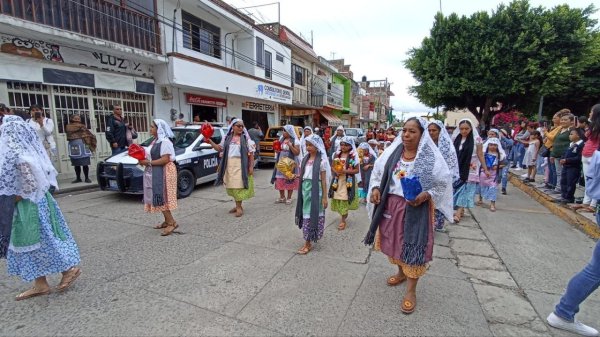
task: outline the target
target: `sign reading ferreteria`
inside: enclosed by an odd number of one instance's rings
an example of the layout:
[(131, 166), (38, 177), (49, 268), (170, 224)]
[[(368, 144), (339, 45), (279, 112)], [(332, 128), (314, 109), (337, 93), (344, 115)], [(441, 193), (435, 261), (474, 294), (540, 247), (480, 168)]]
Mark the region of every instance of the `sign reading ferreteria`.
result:
[(74, 65), (87, 68), (110, 71), (135, 75), (146, 77), (153, 77), (152, 66), (145, 64), (119, 56), (104, 52), (96, 51), (88, 51), (55, 44), (50, 42), (12, 36), (4, 34), (0, 34), (0, 52), (23, 57), (59, 63)]
[(276, 104), (263, 103), (248, 101), (242, 103), (242, 107), (245, 109), (256, 111), (270, 112), (274, 112), (278, 109), (277, 108)]
[(225, 99), (206, 96), (199, 95), (190, 93), (185, 93), (186, 101), (189, 105), (190, 104), (219, 107), (227, 107), (227, 102)]

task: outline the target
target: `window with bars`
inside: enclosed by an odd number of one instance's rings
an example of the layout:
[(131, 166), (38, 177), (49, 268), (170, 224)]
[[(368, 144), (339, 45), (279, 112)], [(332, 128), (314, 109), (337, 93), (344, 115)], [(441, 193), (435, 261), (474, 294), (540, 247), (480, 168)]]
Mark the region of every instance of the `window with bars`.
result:
[(298, 85), (305, 86), (307, 81), (307, 69), (304, 68), (296, 64), (292, 64), (292, 74), (293, 78), (292, 79), (293, 83), (291, 84), (296, 84)]
[(189, 49), (217, 58), (221, 59), (220, 36), (220, 28), (192, 15), (182, 10), (183, 44), (185, 48)]

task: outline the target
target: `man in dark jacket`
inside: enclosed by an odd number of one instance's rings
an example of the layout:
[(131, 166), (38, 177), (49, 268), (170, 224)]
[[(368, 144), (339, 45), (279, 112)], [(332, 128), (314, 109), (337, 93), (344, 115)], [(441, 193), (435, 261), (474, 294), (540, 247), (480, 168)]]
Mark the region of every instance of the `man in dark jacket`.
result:
[(127, 135), (127, 125), (122, 115), (122, 107), (116, 104), (113, 108), (113, 115), (108, 118), (107, 125), (105, 134), (107, 140), (111, 146), (112, 152), (113, 155), (117, 154), (126, 150), (128, 146)]
[(582, 152), (584, 144), (584, 137), (582, 129), (571, 128), (569, 138), (571, 142), (569, 148), (565, 151), (560, 160), (560, 164), (564, 166), (561, 175), (561, 204), (574, 203), (574, 194), (576, 189), (576, 185), (579, 179), (582, 165)]

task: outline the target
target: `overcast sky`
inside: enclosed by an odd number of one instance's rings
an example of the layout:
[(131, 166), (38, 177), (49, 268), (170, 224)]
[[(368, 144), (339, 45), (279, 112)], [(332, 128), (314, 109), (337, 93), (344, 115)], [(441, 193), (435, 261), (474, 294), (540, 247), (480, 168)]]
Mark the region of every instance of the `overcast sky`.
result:
[[(391, 101), (395, 112), (435, 111), (427, 107), (408, 93), (408, 87), (415, 84), (410, 72), (404, 68), (403, 62), (407, 57), (407, 53), (411, 48), (420, 46), (422, 39), (429, 35), (435, 14), (440, 10), (440, 0), (375, 0), (355, 2), (339, 0), (280, 0), (281, 22), (297, 33), (302, 34), (310, 43), (311, 31), (313, 32), (313, 47), (317, 54), (327, 59), (344, 58), (347, 65), (351, 63), (351, 69), (357, 82), (364, 74), (370, 80), (388, 79), (392, 84), (392, 90), (395, 94)], [(490, 12), (496, 9), (500, 3), (509, 3), (509, 1), (492, 0), (441, 0), (442, 12), (446, 15), (453, 13), (467, 15), (483, 10)], [(270, 5), (257, 8), (247, 9), (258, 22), (277, 22), (277, 5)], [(270, 0), (224, 0), (238, 8), (275, 2)], [(543, 6), (549, 8), (568, 2), (564, 0), (529, 0), (532, 6)], [(592, 0), (568, 0), (569, 6), (583, 8), (592, 4)], [(595, 12), (594, 19), (600, 19), (600, 12)]]

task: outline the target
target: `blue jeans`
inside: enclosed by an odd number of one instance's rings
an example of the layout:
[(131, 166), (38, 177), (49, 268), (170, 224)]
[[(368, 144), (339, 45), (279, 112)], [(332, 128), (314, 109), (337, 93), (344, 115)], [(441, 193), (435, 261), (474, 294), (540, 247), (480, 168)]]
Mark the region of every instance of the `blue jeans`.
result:
[(503, 167), (501, 171), (501, 185), (503, 189), (506, 189), (507, 185), (508, 178), (508, 174), (510, 165), (506, 165), (508, 166)]
[[(549, 173), (548, 184), (551, 188), (555, 188), (557, 181), (556, 169), (555, 165), (552, 161), (556, 160), (556, 158), (554, 158), (548, 157), (548, 165), (547, 169), (549, 169)], [(560, 159), (559, 157), (558, 160)]]
[(523, 167), (523, 161), (526, 150), (524, 144), (520, 143), (518, 143), (516, 147), (517, 147), (517, 151), (516, 154), (517, 156), (516, 161), (519, 167)]
[(119, 147), (115, 148), (112, 148), (112, 154), (113, 156), (122, 152), (123, 152), (127, 150), (127, 147)]
[[(561, 298), (560, 302), (556, 306), (554, 311), (556, 315), (565, 320), (570, 322), (574, 322), (574, 317), (579, 311), (579, 305), (591, 294), (597, 289), (600, 284), (600, 241), (598, 241), (595, 246), (591, 260), (584, 268), (569, 281), (566, 291)], [(596, 213), (596, 220), (600, 222), (600, 216)]]

